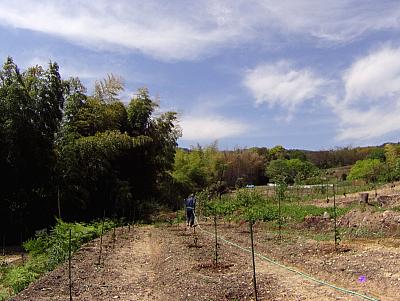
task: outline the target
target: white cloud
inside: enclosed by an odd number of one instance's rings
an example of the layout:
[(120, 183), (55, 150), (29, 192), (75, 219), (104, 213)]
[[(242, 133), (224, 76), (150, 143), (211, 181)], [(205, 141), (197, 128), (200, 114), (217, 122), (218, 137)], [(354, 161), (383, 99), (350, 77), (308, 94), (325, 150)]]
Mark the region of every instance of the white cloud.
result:
[(346, 101), (350, 102), (359, 101), (368, 98), (377, 99), (381, 97), (391, 97), (399, 94), (400, 90), (400, 49), (398, 48), (384, 47), (378, 51), (356, 61), (345, 73), (343, 79), (345, 84), (346, 94)]
[(337, 96), (331, 99), (330, 103), (340, 122), (340, 127), (337, 140), (366, 140), (380, 137), (400, 130), (400, 48), (386, 46), (366, 56), (359, 59), (345, 71), (343, 76), (344, 96), (341, 101)]
[(393, 132), (400, 130), (400, 121), (399, 117), (400, 113), (400, 108), (397, 104), (391, 108), (384, 108), (376, 106), (369, 108), (366, 110), (360, 110), (348, 107), (337, 110), (336, 112), (339, 117), (341, 122), (341, 126), (338, 131), (337, 139), (341, 141), (344, 140), (348, 140), (363, 141), (381, 137)]
[(256, 104), (266, 103), (272, 106), (277, 105), (285, 108), (292, 112), (296, 107), (307, 100), (312, 99), (321, 93), (321, 87), (327, 82), (316, 76), (311, 70), (305, 69), (296, 70), (287, 62), (282, 61), (272, 65), (267, 64), (258, 66), (254, 69), (249, 71), (246, 75), (244, 80), (244, 84), (251, 92), (256, 100)]
[(179, 1), (135, 0), (106, 1), (108, 0), (86, 1), (73, 0), (65, 1), (4, 0), (0, 2), (0, 21), (2, 25), (32, 30), (60, 37), (85, 46), (109, 50), (129, 49), (163, 60), (179, 60), (196, 59), (205, 55), (210, 55), (222, 47), (238, 45), (252, 41), (266, 45), (274, 44), (274, 37), (278, 35), (289, 36), (288, 40), (293, 41), (293, 35), (308, 36), (316, 41), (345, 42), (350, 41), (366, 33), (381, 30), (399, 30), (400, 4), (395, 1), (382, 3), (378, 1), (318, 0), (277, 1), (259, 0), (216, 1), (212, 0), (184, 2)]
[(239, 121), (227, 119), (223, 117), (219, 116), (194, 116), (186, 115), (179, 124), (182, 128), (183, 134), (182, 140), (197, 141), (213, 141), (219, 139), (238, 136), (244, 133), (248, 130), (248, 126)]
[(17, 1), (1, 1), (0, 6), (0, 19), (3, 23), (14, 27), (28, 29), (46, 33), (64, 38), (91, 47), (115, 50), (115, 48), (136, 50), (150, 56), (166, 60), (187, 59), (197, 58), (201, 54), (207, 54), (211, 48), (218, 47), (221, 43), (233, 42), (237, 39), (243, 39), (246, 22), (242, 22), (238, 9), (232, 10), (226, 5), (215, 5), (212, 0), (204, 5), (192, 3), (186, 7), (172, 3), (167, 5), (163, 2), (150, 0), (146, 1), (120, 1), (116, 3), (104, 0), (90, 2), (82, 1)]
[(380, 30), (395, 29), (399, 29), (400, 5), (398, 1), (368, 1), (346, 0), (327, 0), (323, 1), (317, 0), (284, 0), (276, 1), (273, 0), (269, 1), (260, 1), (265, 8), (270, 11), (282, 30), (288, 32), (295, 32), (309, 35), (319, 40), (324, 41), (337, 42), (341, 43), (353, 40), (368, 32)]

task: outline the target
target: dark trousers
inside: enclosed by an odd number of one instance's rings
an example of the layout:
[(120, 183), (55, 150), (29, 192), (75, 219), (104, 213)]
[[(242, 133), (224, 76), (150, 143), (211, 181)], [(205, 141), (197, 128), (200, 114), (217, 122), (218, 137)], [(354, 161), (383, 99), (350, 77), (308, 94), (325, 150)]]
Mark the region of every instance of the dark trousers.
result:
[(194, 210), (189, 208), (187, 208), (186, 211), (186, 220), (187, 224), (190, 224), (190, 226), (193, 226), (194, 222)]

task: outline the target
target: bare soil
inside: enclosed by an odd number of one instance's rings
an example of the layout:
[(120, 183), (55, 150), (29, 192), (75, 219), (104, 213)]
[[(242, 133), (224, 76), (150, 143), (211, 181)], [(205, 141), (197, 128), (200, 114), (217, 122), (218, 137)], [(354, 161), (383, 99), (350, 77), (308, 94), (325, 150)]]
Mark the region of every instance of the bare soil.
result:
[[(380, 207), (386, 209), (392, 209), (396, 207), (400, 207), (400, 181), (392, 184), (387, 184), (383, 186), (376, 190), (362, 191), (369, 194), (369, 204), (366, 206), (375, 206)], [(336, 205), (340, 207), (345, 207), (353, 205), (356, 205), (360, 203), (360, 195), (361, 191), (356, 193), (353, 193), (341, 195), (336, 195)], [(325, 198), (321, 199), (311, 200), (309, 203), (316, 206), (327, 207), (331, 207), (333, 203), (333, 199), (331, 195), (328, 200)]]
[[(250, 300), (255, 300), (253, 290), (251, 257), (250, 253), (219, 240), (217, 267), (214, 262), (215, 250), (215, 239), (212, 233), (213, 225), (202, 222), (195, 232), (178, 225), (157, 227), (151, 226), (136, 227), (134, 231), (119, 230), (114, 248), (110, 233), (104, 237), (105, 245), (102, 262), (98, 265), (99, 247), (99, 240), (95, 240), (85, 245), (72, 257), (72, 292), (73, 300)], [(255, 248), (257, 253), (265, 255), (318, 278), (340, 286), (376, 297), (383, 301), (400, 300), (400, 275), (398, 265), (400, 259), (399, 240), (391, 239), (376, 241), (359, 241), (343, 244), (337, 253), (330, 242), (284, 240), (280, 243), (275, 236), (264, 231), (264, 224), (258, 223), (255, 229)], [(298, 300), (362, 300), (362, 299), (317, 283), (269, 262), (256, 258), (258, 300), (279, 300), (283, 301)], [(54, 300), (69, 300), (68, 264), (66, 263), (44, 276), (12, 299), (16, 301), (29, 300), (35, 301)], [(218, 227), (219, 235), (246, 248), (250, 246), (250, 241), (247, 224), (227, 225), (222, 224)], [(360, 276), (366, 276), (366, 282), (358, 282)]]
[[(218, 264), (215, 264), (215, 241), (213, 225), (204, 219), (196, 229), (186, 229), (181, 225), (145, 226), (137, 227), (133, 230), (118, 229), (116, 244), (112, 240), (110, 233), (105, 235), (102, 260), (99, 265), (99, 238), (85, 245), (72, 257), (72, 300), (144, 300), (255, 300), (252, 275), (249, 229), (246, 223), (233, 224), (220, 222), (218, 226), (218, 235), (235, 244), (229, 244), (222, 239), (218, 239)], [(263, 255), (307, 275), (347, 290), (351, 290), (384, 301), (400, 301), (400, 267), (400, 212), (392, 209), (400, 205), (400, 186), (396, 184), (377, 190), (382, 202), (372, 197), (373, 204), (352, 210), (338, 220), (338, 224), (350, 236), (354, 232), (358, 238), (361, 231), (383, 234), (375, 239), (347, 239), (335, 249), (332, 237), (329, 241), (319, 241), (305, 238), (301, 233), (305, 230), (324, 235), (332, 235), (333, 221), (331, 217), (311, 217), (283, 233), (282, 239), (278, 239), (276, 231), (270, 231), (269, 225), (259, 222), (255, 226), (255, 250), (257, 254)], [(366, 300), (362, 298), (314, 281), (266, 260), (256, 256), (257, 288), (258, 300), (290, 301), (309, 300), (317, 301), (344, 300)], [(40, 278), (11, 300), (52, 301), (69, 300), (68, 262)], [(359, 193), (337, 197), (339, 207), (359, 204)], [(326, 207), (332, 206), (332, 202), (325, 199), (310, 201), (315, 205)], [(172, 222), (176, 216), (157, 217)], [(370, 191), (370, 196), (374, 196), (374, 191)]]

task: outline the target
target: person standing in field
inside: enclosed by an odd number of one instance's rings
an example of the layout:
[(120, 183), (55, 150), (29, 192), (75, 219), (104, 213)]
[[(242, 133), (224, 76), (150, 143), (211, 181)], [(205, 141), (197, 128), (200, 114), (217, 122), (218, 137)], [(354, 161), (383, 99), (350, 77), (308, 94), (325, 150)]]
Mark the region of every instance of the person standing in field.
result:
[(188, 227), (192, 227), (194, 223), (195, 215), (196, 199), (193, 193), (185, 200), (186, 214), (186, 223)]

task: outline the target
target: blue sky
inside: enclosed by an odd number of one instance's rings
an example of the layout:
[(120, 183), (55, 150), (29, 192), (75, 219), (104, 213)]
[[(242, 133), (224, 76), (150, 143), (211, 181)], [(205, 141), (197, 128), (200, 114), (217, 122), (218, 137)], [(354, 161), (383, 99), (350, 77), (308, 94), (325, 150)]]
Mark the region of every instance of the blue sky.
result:
[(388, 141), (397, 142), (400, 129), (400, 1), (366, 1), (321, 0), (271, 1), (266, 0), (186, 1), (171, 0), (121, 1), (54, 1), (0, 0), (0, 57), (12, 56), (21, 69), (35, 64), (46, 65), (49, 60), (59, 62), (62, 77), (79, 76), (91, 90), (95, 81), (111, 73), (123, 76), (127, 88), (122, 97), (127, 101), (138, 87), (147, 86), (152, 95), (160, 97), (161, 109), (178, 111), (183, 135), (179, 142), (179, 146), (188, 147), (199, 143), (204, 145), (217, 140), (221, 149), (232, 149), (238, 147), (264, 146), (269, 147), (280, 144), (288, 148), (313, 149), (326, 149), (338, 146), (354, 146), (380, 144)]

